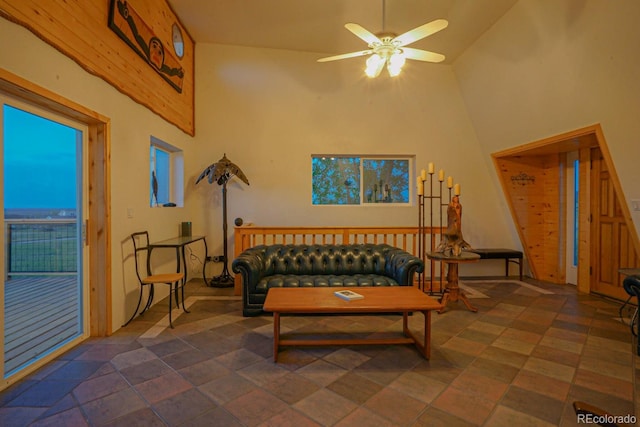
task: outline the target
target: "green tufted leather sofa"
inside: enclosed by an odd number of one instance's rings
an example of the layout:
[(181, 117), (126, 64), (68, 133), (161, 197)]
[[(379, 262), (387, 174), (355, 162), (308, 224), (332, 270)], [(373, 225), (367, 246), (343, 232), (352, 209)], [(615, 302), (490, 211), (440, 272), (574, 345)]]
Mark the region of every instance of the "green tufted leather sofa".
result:
[(401, 249), (385, 244), (362, 244), (290, 245), (277, 244), (256, 246), (241, 253), (232, 263), (232, 268), (235, 273), (242, 275), (243, 315), (247, 317), (262, 314), (264, 302), (269, 289), (273, 287), (336, 287), (381, 286), (404, 286), (413, 284), (414, 274), (422, 272), (425, 266), (422, 260)]

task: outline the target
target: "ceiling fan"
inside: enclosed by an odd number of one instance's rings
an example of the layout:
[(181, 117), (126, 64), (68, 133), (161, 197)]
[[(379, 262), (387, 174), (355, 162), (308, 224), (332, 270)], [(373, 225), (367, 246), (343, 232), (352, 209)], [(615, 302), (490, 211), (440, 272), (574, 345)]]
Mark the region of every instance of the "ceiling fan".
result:
[[(408, 45), (440, 31), (448, 26), (448, 21), (444, 19), (438, 19), (413, 29), (398, 36), (393, 33), (383, 32), (375, 35), (358, 24), (352, 23), (344, 24), (346, 28), (358, 37), (368, 43), (368, 49), (360, 51), (342, 54), (318, 59), (317, 62), (325, 62), (363, 56), (372, 55), (367, 59), (365, 72), (368, 77), (374, 78), (378, 76), (386, 64), (391, 77), (397, 76), (401, 71), (406, 59), (437, 63), (445, 59), (444, 55), (424, 50), (406, 47)], [(384, 2), (383, 4), (383, 30), (384, 28)]]

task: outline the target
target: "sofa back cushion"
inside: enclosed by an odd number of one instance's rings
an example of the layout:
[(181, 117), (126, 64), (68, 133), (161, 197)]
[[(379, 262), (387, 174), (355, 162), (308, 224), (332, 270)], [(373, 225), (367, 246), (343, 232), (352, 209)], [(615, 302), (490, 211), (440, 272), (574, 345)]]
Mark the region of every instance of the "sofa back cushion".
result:
[(286, 275), (292, 274), (297, 275), (325, 275), (376, 274), (383, 275), (385, 271), (387, 253), (392, 247), (387, 245), (373, 244), (359, 244), (355, 245), (272, 245), (265, 247), (264, 261), (265, 265), (265, 275), (281, 274)]

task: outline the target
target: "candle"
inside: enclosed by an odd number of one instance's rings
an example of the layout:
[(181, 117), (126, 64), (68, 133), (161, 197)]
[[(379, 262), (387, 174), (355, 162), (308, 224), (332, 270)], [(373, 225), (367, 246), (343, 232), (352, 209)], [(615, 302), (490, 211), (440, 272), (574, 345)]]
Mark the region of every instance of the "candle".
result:
[(428, 170), (429, 174), (433, 174), (434, 172), (434, 163), (430, 162), (428, 165)]
[(438, 178), (440, 182), (443, 182), (444, 180), (444, 170), (441, 169), (439, 172), (439, 178)]
[(448, 188), (452, 188), (453, 186), (453, 179), (450, 175), (447, 179), (447, 186)]
[(460, 195), (460, 184), (456, 183), (454, 187), (454, 195)]
[(425, 169), (422, 169), (421, 172), (421, 177), (422, 181), (425, 181), (427, 178), (427, 173)]
[(418, 187), (423, 183), (423, 181), (421, 177), (422, 176), (417, 176), (416, 178), (416, 182)]
[(418, 182), (417, 193), (420, 197), (421, 196), (424, 194), (424, 185), (422, 181)]

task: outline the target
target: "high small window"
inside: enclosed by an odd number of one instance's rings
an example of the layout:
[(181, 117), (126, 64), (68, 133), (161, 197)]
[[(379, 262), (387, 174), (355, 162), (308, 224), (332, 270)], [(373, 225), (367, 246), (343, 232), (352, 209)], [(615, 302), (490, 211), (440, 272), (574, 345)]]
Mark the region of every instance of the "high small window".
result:
[(312, 205), (352, 205), (375, 204), (410, 204), (409, 172), (412, 165), (412, 157), (406, 156), (402, 157), (344, 156), (312, 155)]
[(183, 206), (183, 158), (182, 151), (156, 138), (151, 137), (150, 150), (150, 184), (149, 188), (150, 200), (150, 206)]

